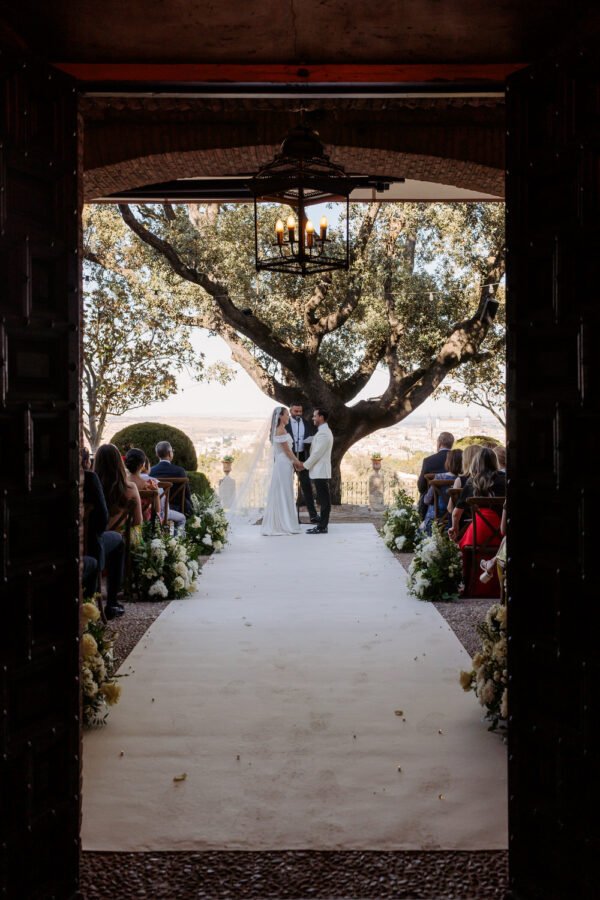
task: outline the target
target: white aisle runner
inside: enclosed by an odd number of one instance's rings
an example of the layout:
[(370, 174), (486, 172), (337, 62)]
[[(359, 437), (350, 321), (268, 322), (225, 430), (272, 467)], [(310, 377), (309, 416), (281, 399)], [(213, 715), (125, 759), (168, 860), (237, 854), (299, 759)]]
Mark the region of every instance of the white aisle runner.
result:
[(486, 731), (475, 696), (461, 691), (458, 672), (469, 664), (468, 656), (435, 607), (408, 597), (403, 569), (387, 550), (371, 525), (332, 525), (328, 536), (261, 537), (256, 526), (239, 532), (228, 549), (205, 566), (196, 596), (170, 604), (124, 663), (123, 695), (104, 729), (86, 733), (84, 743), (83, 849), (112, 851), (208, 849), (497, 849), (506, 847), (506, 749), (499, 737)]

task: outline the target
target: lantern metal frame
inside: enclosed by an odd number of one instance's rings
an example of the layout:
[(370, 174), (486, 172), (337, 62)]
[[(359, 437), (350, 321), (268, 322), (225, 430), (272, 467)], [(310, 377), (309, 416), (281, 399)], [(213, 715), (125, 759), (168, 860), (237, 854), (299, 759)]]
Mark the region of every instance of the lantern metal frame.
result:
[[(247, 185), (254, 198), (255, 252), (257, 271), (280, 272), (303, 276), (337, 270), (348, 270), (350, 263), (350, 237), (349, 212), (350, 194), (356, 187), (365, 183), (365, 176), (348, 175), (342, 167), (330, 161), (316, 132), (300, 125), (287, 136), (274, 160), (261, 168)], [(296, 214), (297, 230), (285, 229), (272, 245), (275, 252), (269, 255), (262, 254), (259, 242), (259, 207), (260, 203), (278, 203), (292, 208)], [(345, 237), (336, 242), (327, 236), (327, 228), (307, 233), (306, 209), (312, 205), (338, 201), (344, 202), (346, 207)], [(335, 244), (339, 245), (343, 244), (340, 254), (335, 252)]]

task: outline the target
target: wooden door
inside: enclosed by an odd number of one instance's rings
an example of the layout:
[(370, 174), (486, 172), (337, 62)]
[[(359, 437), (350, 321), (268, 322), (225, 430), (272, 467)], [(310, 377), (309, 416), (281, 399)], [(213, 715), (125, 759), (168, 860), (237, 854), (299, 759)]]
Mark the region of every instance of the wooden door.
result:
[(5, 50), (0, 56), (1, 101), (0, 116), (0, 584), (2, 683), (1, 751), (2, 755), (1, 832), (3, 897), (68, 898), (77, 893), (80, 804), (79, 599), (79, 322), (79, 233), (77, 99), (71, 79)]
[(598, 896), (600, 765), (600, 654), (599, 650), (600, 584), (598, 576), (600, 491), (597, 467), (600, 432), (600, 367), (596, 358), (600, 302), (600, 72), (597, 53), (523, 70), (509, 79), (507, 97), (508, 390), (509, 394), (508, 527), (509, 706), (510, 722), (509, 752), (510, 866), (513, 898), (590, 898)]

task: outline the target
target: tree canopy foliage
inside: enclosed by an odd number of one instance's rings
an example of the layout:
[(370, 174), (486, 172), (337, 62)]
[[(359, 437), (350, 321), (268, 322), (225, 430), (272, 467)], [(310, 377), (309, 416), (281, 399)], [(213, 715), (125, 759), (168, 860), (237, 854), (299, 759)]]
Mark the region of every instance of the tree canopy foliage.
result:
[[(217, 205), (181, 207), (161, 206), (119, 207), (124, 220), (152, 253), (157, 274), (168, 284), (188, 286), (175, 294), (170, 308), (179, 314), (179, 321), (203, 327), (224, 337), (237, 361), (268, 396), (287, 405), (299, 398), (307, 405), (327, 406), (335, 433), (334, 469), (352, 443), (379, 429), (401, 421), (438, 389), (446, 375), (461, 366), (484, 363), (503, 349), (503, 317), (492, 318), (486, 313), (488, 299), (501, 298), (504, 269), (504, 210), (502, 204), (387, 204), (351, 205), (352, 262), (349, 272), (326, 273), (304, 279), (287, 274), (255, 272), (253, 214), (249, 206)], [(352, 403), (379, 365), (387, 369), (389, 381), (381, 396)], [(273, 207), (268, 227), (259, 239), (270, 240), (277, 210)]]
[(190, 341), (190, 328), (180, 323), (180, 310), (189, 287), (184, 281), (167, 285), (149, 248), (133, 236), (114, 207), (98, 206), (86, 208), (84, 218), (84, 313), (83, 368), (84, 432), (93, 450), (100, 444), (108, 415), (120, 415), (132, 409), (166, 398), (177, 391), (177, 374), (184, 369), (200, 379), (206, 375), (202, 358), (194, 351)]

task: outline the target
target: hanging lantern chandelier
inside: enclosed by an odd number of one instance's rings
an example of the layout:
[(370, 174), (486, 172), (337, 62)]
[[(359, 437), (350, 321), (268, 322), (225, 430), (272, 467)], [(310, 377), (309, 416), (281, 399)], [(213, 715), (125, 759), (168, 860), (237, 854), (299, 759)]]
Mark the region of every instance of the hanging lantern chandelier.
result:
[[(389, 188), (389, 182), (404, 179), (369, 176), (348, 175), (342, 167), (331, 162), (317, 133), (306, 126), (298, 126), (288, 134), (274, 160), (261, 168), (247, 185), (254, 198), (255, 250), (257, 271), (283, 272), (302, 276), (336, 270), (348, 270), (350, 261), (350, 232), (349, 211), (350, 193), (359, 186), (370, 186), (381, 191)], [(337, 229), (331, 229), (326, 216), (321, 216), (317, 228), (307, 214), (312, 205), (341, 201), (345, 207), (345, 214)], [(273, 204), (282, 207), (273, 229), (272, 218)], [(264, 226), (263, 218), (269, 219), (270, 225)]]

